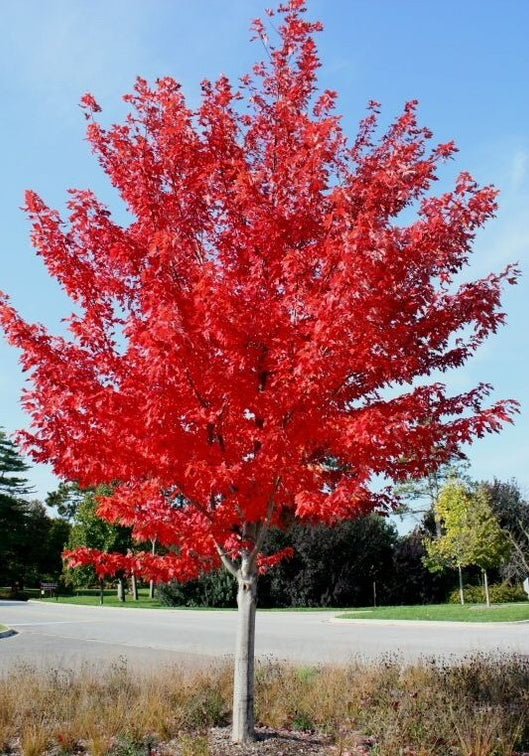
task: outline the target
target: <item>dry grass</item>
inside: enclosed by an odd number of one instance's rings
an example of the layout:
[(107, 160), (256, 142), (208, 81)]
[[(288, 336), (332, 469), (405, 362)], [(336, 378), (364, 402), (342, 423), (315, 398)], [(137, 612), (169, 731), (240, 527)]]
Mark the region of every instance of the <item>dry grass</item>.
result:
[[(372, 737), (372, 756), (449, 756), (506, 756), (529, 746), (529, 659), (521, 657), (476, 655), (452, 665), (429, 661), (409, 666), (389, 657), (376, 664), (353, 663), (343, 667), (298, 667), (271, 662), (256, 665), (256, 720), (269, 727), (320, 731), (332, 735), (339, 754), (351, 751), (359, 732)], [(178, 752), (187, 756), (209, 754), (206, 728), (229, 723), (232, 689), (231, 668), (227, 661), (210, 670), (192, 673), (173, 668), (152, 675), (131, 673), (124, 662), (103, 670), (87, 666), (77, 671), (53, 670), (41, 672), (22, 666), (0, 679), (0, 752), (39, 756), (47, 751), (62, 756), (85, 750), (92, 756), (137, 756), (148, 753), (156, 743), (174, 741)]]

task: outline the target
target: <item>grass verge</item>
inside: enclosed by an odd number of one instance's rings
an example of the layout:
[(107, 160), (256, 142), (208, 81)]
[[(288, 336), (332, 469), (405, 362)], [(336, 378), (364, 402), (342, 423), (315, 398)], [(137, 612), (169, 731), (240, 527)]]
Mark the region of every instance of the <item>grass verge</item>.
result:
[[(352, 752), (360, 737), (370, 740), (371, 753), (381, 756), (404, 754), (411, 756), (510, 756), (515, 751), (529, 748), (529, 658), (510, 655), (473, 655), (452, 665), (431, 660), (407, 666), (389, 656), (374, 664), (354, 663), (341, 667), (322, 666), (298, 667), (276, 663), (258, 663), (256, 671), (256, 722), (270, 728), (324, 732), (334, 741), (337, 753)], [(207, 739), (208, 728), (229, 723), (232, 688), (232, 664), (222, 661), (209, 670), (191, 673), (174, 668), (151, 674), (132, 673), (124, 660), (107, 668), (85, 666), (78, 670), (55, 669), (40, 671), (24, 665), (0, 677), (0, 751), (17, 755), (59, 753), (63, 756), (88, 750), (92, 756), (183, 753), (183, 744), (199, 737), (203, 754), (212, 755)]]
[[(157, 599), (150, 599), (145, 596), (140, 596), (137, 601), (129, 597), (123, 602), (119, 601), (114, 592), (111, 595), (104, 594), (103, 606), (110, 606), (130, 608), (168, 608), (162, 607)], [(91, 606), (100, 606), (100, 600), (98, 595), (81, 595), (79, 596), (70, 596), (48, 597), (40, 599), (43, 602), (54, 604), (58, 603), (63, 604), (67, 604)]]
[[(338, 618), (351, 620), (358, 619), (434, 621), (493, 622), (529, 621), (529, 601), (521, 603), (499, 604), (488, 608), (484, 605), (472, 604), (460, 605), (452, 604), (405, 606), (370, 608), (340, 609), (313, 607), (306, 607), (279, 609), (260, 609), (259, 611), (336, 612)], [(198, 611), (232, 611), (236, 608), (186, 607), (172, 607), (162, 606), (157, 599), (149, 599), (147, 593), (140, 591), (137, 602), (128, 596), (126, 602), (120, 602), (114, 592), (105, 592), (103, 605), (108, 606), (135, 609), (147, 608), (154, 609), (180, 609)], [(77, 605), (94, 606), (100, 605), (99, 596), (95, 592), (89, 595), (61, 596), (57, 598), (45, 598), (41, 600), (46, 602)]]
[(529, 620), (529, 601), (524, 603), (492, 605), (489, 609), (484, 605), (473, 604), (459, 605), (452, 604), (384, 607), (373, 609), (356, 609), (337, 615), (339, 619), (358, 619), (436, 621), (489, 622), (502, 622), (525, 621)]

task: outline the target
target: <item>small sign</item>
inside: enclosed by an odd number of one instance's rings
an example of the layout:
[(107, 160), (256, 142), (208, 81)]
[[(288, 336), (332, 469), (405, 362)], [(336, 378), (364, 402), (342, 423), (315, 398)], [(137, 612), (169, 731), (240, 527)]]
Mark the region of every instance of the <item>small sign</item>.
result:
[(58, 583), (54, 582), (41, 582), (41, 589), (44, 590), (53, 591), (57, 589), (58, 587)]
[(523, 587), (525, 591), (528, 595), (529, 597), (529, 577), (525, 577), (527, 578), (523, 581)]

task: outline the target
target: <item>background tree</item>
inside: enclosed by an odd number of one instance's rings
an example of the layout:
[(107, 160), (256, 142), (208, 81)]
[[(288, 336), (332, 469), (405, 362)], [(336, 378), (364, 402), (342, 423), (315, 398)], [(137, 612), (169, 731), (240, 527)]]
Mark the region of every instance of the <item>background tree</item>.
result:
[(0, 585), (15, 587), (19, 590), (26, 586), (36, 586), (43, 580), (58, 580), (62, 569), (61, 553), (68, 539), (69, 525), (60, 519), (50, 518), (44, 506), (38, 501), (26, 498), (33, 492), (24, 474), (29, 468), (19, 453), (15, 444), (0, 429)]
[(467, 459), (458, 458), (450, 461), (429, 472), (423, 477), (419, 479), (412, 479), (399, 484), (395, 488), (395, 493), (402, 502), (397, 512), (401, 517), (411, 515), (415, 517), (419, 516), (422, 521), (426, 515), (431, 515), (435, 526), (435, 534), (438, 539), (442, 534), (441, 524), (436, 514), (436, 503), (442, 488), (449, 480), (455, 478), (461, 480), (470, 481), (466, 473), (470, 465)]
[[(419, 526), (409, 533), (401, 536), (396, 540), (393, 552), (392, 577), (389, 596), (387, 603), (406, 605), (440, 603), (445, 601), (449, 592), (457, 581), (456, 573), (448, 567), (441, 571), (428, 569), (425, 563), (427, 554), (425, 543), (425, 538), (435, 538), (435, 528), (432, 516), (431, 525), (428, 529)], [(428, 512), (425, 518), (430, 519)]]
[(494, 515), (486, 491), (480, 488), (472, 490), (460, 481), (454, 480), (445, 485), (439, 495), (436, 505), (436, 512), (442, 527), (442, 536), (438, 539), (430, 539), (426, 541), (426, 565), (433, 571), (441, 571), (447, 567), (456, 567), (459, 575), (460, 601), (464, 604), (462, 569), (470, 565), (477, 565), (483, 572), (486, 602), (490, 607), (487, 570), (498, 565), (506, 558), (509, 550), (507, 540)]
[(507, 558), (511, 549), (509, 542), (492, 509), (488, 492), (481, 486), (472, 492), (471, 501), (471, 506), (467, 515), (468, 521), (468, 551), (467, 562), (477, 566), (482, 570), (487, 607), (490, 607), (490, 599), (488, 581), (488, 570), (495, 567), (499, 567)]
[(4, 431), (0, 429), (0, 585), (12, 585), (22, 579), (20, 572), (18, 560), (15, 556), (22, 542), (25, 513), (25, 496), (30, 490), (26, 479), (23, 475), (29, 468), (18, 452), (14, 444), (7, 436)]
[(372, 605), (374, 601), (374, 591), (373, 582), (377, 583), (378, 601), (387, 598), (392, 577), (393, 548), (397, 538), (396, 529), (384, 518), (374, 514), (356, 520), (339, 523), (331, 527), (320, 524), (316, 526), (298, 523), (287, 533), (277, 530), (271, 533), (267, 547), (272, 553), (289, 547), (293, 549), (293, 556), (265, 574), (260, 584), (260, 603), (266, 606), (322, 606), (335, 607)]
[(448, 566), (457, 569), (459, 579), (460, 601), (464, 605), (464, 598), (462, 570), (469, 562), (468, 540), (470, 536), (468, 521), (468, 514), (471, 507), (471, 494), (461, 481), (453, 480), (443, 486), (435, 505), (436, 519), (441, 523), (442, 533), (441, 538), (425, 539), (426, 552), (425, 565), (433, 572), (443, 572)]
[[(112, 552), (125, 555), (132, 547), (131, 529), (120, 525), (110, 523), (97, 515), (97, 496), (111, 493), (109, 487), (100, 486), (95, 490), (87, 490), (83, 492), (80, 503), (76, 504), (75, 518), (71, 530), (67, 545), (68, 549), (96, 549), (103, 552)], [(87, 565), (66, 569), (66, 581), (76, 588), (90, 587), (99, 581), (93, 566)], [(123, 571), (118, 569), (115, 573), (118, 579), (118, 596), (123, 602), (125, 599), (124, 576)]]
[[(334, 108), (337, 93), (317, 89), (318, 58), (313, 34), (322, 26), (304, 19), (305, 0), (291, 0), (280, 7), (277, 44), (271, 44), (264, 22), (256, 19), (252, 28), (268, 52), (235, 89), (225, 76), (202, 84), (202, 102), (194, 113), (187, 107), (179, 85), (167, 76), (151, 86), (141, 78), (126, 100), (132, 110), (123, 123), (105, 130), (95, 119), (100, 107), (91, 95), (84, 96), (89, 142), (133, 218), (123, 227), (112, 220), (110, 212), (90, 191), (71, 191), (67, 221), (30, 191), (25, 205), (33, 226), (32, 240), (45, 263), (77, 305), (68, 336), (51, 338), (44, 327), (27, 324), (3, 297), (0, 318), (11, 344), (19, 347), (33, 386), (23, 397), (34, 428), (23, 436), (35, 459), (50, 460), (61, 479), (79, 481), (81, 487), (123, 481), (98, 507), (104, 518), (131, 526), (138, 541), (156, 540), (169, 550), (164, 554), (109, 555), (85, 548), (70, 556), (73, 564), (94, 563), (101, 574), (126, 568), (159, 579), (189, 579), (222, 563), (237, 579), (239, 616), (235, 660), (233, 738), (239, 742), (253, 737), (254, 632), (258, 572), (282, 557), (262, 554), (268, 530), (300, 522), (332, 524), (390, 505), (388, 492), (371, 492), (373, 477), (404, 481), (447, 463), (460, 443), (500, 429), (516, 409), (508, 400), (486, 407), (487, 385), (453, 397), (441, 382), (428, 383), (431, 372), (460, 367), (504, 320), (500, 305), (501, 286), (517, 277), (513, 267), (477, 281), (454, 284), (454, 278), (467, 264), (476, 231), (496, 210), (496, 190), (478, 186), (466, 172), (459, 176), (453, 190), (434, 198), (429, 192), (441, 163), (455, 154), (455, 144), (430, 145), (431, 131), (419, 126), (413, 101), (382, 136), (377, 133), (379, 105), (373, 101), (355, 139), (348, 143)], [(415, 221), (403, 226), (401, 212), (412, 203), (418, 208)]]
[(69, 520), (74, 520), (85, 493), (76, 482), (67, 482), (61, 481), (56, 490), (47, 493), (45, 503), (49, 508), (56, 509), (60, 517)]
[(517, 483), (513, 480), (504, 483), (494, 478), (494, 482), (482, 482), (479, 487), (484, 489), (489, 499), (493, 511), (511, 546), (509, 557), (501, 567), (502, 576), (507, 580), (523, 581), (529, 574), (529, 503), (524, 497)]

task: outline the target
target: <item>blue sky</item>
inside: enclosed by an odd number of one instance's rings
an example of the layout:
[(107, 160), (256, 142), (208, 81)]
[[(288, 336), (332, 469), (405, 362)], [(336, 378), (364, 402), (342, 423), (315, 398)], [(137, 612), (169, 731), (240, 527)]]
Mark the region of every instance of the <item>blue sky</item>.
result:
[[(528, 386), (529, 348), (528, 330), (529, 298), (529, 69), (529, 3), (525, 0), (398, 0), (309, 0), (309, 16), (323, 21), (325, 29), (317, 38), (322, 62), (320, 84), (337, 90), (346, 130), (352, 137), (370, 99), (381, 101), (386, 122), (398, 115), (407, 99), (420, 100), (419, 117), (440, 142), (455, 139), (461, 151), (443, 173), (440, 187), (448, 186), (458, 171), (469, 170), (480, 183), (493, 183), (501, 190), (499, 214), (478, 236), (468, 277), (476, 277), (501, 269), (508, 261), (519, 261), (524, 274), (519, 285), (507, 291), (504, 300), (509, 324), (483, 346), (472, 362), (446, 379), (456, 393), (484, 380), (495, 385), (494, 398), (517, 398), (523, 405), (515, 425), (477, 442), (467, 450), (472, 464), (470, 472), (475, 479), (515, 478), (529, 494)], [(7, 291), (26, 318), (58, 328), (70, 305), (30, 247), (27, 223), (20, 209), (25, 188), (35, 188), (51, 206), (63, 208), (67, 187), (89, 187), (116, 208), (116, 199), (84, 140), (85, 122), (77, 105), (82, 94), (90, 90), (103, 107), (105, 124), (121, 118), (125, 111), (121, 98), (139, 74), (151, 80), (168, 74), (181, 81), (191, 104), (197, 104), (200, 80), (225, 73), (235, 80), (262, 56), (262, 47), (249, 41), (249, 22), (273, 0), (72, 0), (27, 0), (0, 4), (2, 43), (0, 50), (0, 145), (3, 175), (0, 185), (0, 289)], [(0, 423), (9, 433), (29, 422), (17, 403), (23, 382), (15, 351), (0, 343)], [(41, 465), (29, 474), (40, 498), (57, 484), (50, 471)]]

